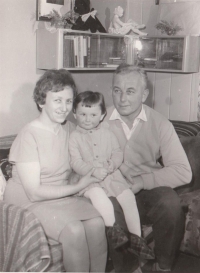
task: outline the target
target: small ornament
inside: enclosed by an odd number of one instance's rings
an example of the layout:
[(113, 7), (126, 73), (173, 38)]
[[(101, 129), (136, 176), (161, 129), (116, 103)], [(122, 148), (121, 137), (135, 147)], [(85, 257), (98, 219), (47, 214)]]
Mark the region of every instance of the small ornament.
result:
[(164, 20), (161, 20), (160, 22), (155, 25), (156, 29), (160, 30), (162, 34), (164, 33), (168, 35), (176, 35), (177, 33), (178, 32), (182, 30), (182, 27), (179, 26), (172, 21), (168, 22)]
[(79, 16), (79, 15), (74, 12), (75, 11), (70, 11), (63, 15), (60, 15), (56, 10), (52, 10), (46, 17), (48, 17), (50, 19), (50, 23), (51, 27), (60, 28), (62, 28), (71, 29), (73, 25)]
[(124, 12), (123, 8), (120, 6), (118, 6), (114, 11), (114, 15), (110, 23), (110, 25), (108, 31), (110, 33), (114, 34), (118, 34), (125, 35), (132, 31), (135, 34), (137, 34), (141, 36), (145, 36), (148, 34), (145, 32), (140, 31), (140, 29), (144, 29), (146, 27), (144, 24), (140, 25), (132, 20), (130, 19), (125, 23), (120, 20), (120, 17), (122, 17)]

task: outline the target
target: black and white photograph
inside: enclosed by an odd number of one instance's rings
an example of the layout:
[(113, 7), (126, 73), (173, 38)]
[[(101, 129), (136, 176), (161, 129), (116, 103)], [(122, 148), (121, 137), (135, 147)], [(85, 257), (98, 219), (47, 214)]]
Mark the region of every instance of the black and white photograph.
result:
[(137, 273), (169, 272), (174, 273), (200, 273), (200, 0), (0, 0), (0, 30), (1, 34), (0, 51), (0, 272)]

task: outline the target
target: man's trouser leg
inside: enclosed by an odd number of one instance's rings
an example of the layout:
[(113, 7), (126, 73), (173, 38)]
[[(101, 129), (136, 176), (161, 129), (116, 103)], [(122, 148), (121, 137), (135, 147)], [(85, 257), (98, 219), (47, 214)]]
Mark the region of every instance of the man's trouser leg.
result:
[(136, 197), (140, 218), (142, 224), (152, 224), (153, 230), (153, 235), (155, 242), (155, 252), (156, 258), (160, 268), (164, 269), (171, 268), (175, 257), (180, 245), (184, 232), (185, 217), (180, 202), (180, 200), (176, 192), (172, 189), (168, 187), (158, 187), (151, 190), (143, 190), (136, 195)]

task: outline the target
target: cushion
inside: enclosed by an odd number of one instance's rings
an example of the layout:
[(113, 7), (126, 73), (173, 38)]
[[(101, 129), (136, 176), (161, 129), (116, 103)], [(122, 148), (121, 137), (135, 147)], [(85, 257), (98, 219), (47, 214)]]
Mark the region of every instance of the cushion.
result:
[(200, 228), (200, 190), (183, 195), (181, 195), (182, 202), (184, 202), (189, 205), (188, 212), (186, 215), (185, 230), (184, 237), (181, 244), (180, 249), (182, 251), (196, 256), (200, 256), (200, 238), (199, 234)]
[(200, 131), (200, 122), (197, 121), (193, 122), (180, 121), (174, 120), (170, 120), (174, 127), (179, 137), (193, 136), (197, 136)]
[[(180, 251), (200, 257), (200, 235), (199, 237), (200, 232), (200, 190), (198, 190), (193, 192), (182, 194), (180, 195), (181, 205), (185, 208), (187, 207), (186, 215), (185, 230), (184, 236), (181, 243), (180, 247)], [(142, 226), (143, 237), (145, 238), (148, 244), (151, 248), (153, 248), (155, 244), (153, 237), (152, 226)]]
[(12, 175), (12, 164), (8, 161), (8, 157), (10, 149), (9, 148), (7, 149), (0, 149), (0, 167), (3, 174), (6, 180), (8, 180)]

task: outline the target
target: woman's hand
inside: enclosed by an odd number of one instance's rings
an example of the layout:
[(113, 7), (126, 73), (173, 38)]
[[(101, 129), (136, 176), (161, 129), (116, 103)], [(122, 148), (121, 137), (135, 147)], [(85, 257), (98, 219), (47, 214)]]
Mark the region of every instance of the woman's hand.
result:
[(68, 178), (68, 184), (71, 185), (76, 185), (79, 181), (81, 176), (73, 171), (72, 171)]
[(99, 182), (100, 180), (93, 176), (92, 176), (95, 169), (94, 168), (91, 170), (84, 176), (79, 180), (78, 185), (81, 186), (82, 190), (83, 189), (89, 185), (93, 183)]

